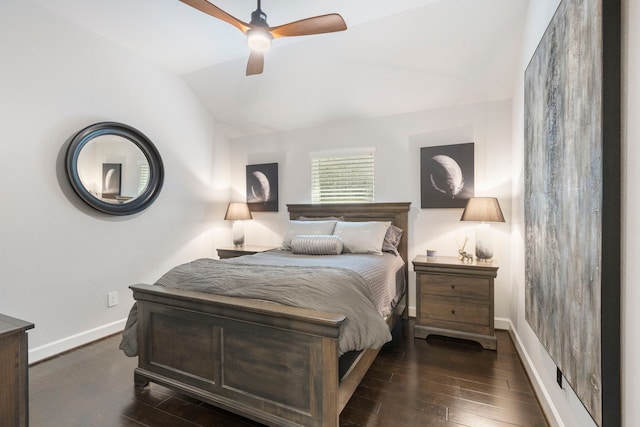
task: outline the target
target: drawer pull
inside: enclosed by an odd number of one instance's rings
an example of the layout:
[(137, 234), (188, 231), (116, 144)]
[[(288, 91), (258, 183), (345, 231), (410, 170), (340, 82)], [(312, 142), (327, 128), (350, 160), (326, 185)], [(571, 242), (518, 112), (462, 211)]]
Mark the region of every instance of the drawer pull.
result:
[(451, 285), (452, 290), (455, 290), (455, 285)]
[(455, 310), (451, 310), (451, 314), (454, 315), (455, 315)]

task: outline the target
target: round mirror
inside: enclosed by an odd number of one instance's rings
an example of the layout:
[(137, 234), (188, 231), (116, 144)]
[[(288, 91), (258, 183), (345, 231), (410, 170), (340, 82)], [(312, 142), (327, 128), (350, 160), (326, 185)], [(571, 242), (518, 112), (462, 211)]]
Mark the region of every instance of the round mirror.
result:
[(163, 183), (164, 171), (161, 158), (156, 148), (146, 136), (130, 126), (113, 122), (104, 122), (91, 125), (74, 135), (67, 149), (66, 158), (66, 172), (73, 189), (84, 202), (101, 212), (113, 215), (128, 215), (136, 213), (148, 207), (158, 196)]

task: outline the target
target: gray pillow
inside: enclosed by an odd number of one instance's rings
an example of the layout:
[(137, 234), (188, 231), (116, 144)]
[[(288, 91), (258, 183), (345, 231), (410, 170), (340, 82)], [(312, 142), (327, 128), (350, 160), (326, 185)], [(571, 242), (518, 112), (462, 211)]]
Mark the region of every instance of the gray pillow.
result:
[(282, 243), (282, 248), (286, 250), (291, 250), (291, 242), (294, 237), (300, 235), (329, 235), (333, 234), (334, 228), (337, 221), (333, 220), (329, 221), (303, 221), (291, 220), (288, 224), (287, 230)]
[(333, 234), (341, 237), (344, 245), (343, 252), (348, 253), (376, 254), (381, 255), (383, 241), (391, 222), (366, 221), (368, 222), (336, 222)]
[(382, 251), (387, 252), (394, 253), (397, 257), (399, 254), (397, 249), (401, 239), (403, 233), (402, 229), (394, 225), (390, 225), (386, 232), (385, 237), (383, 242)]
[(342, 239), (338, 236), (332, 235), (298, 235), (292, 239), (291, 245), (293, 254), (320, 255), (338, 255), (342, 253), (343, 247)]

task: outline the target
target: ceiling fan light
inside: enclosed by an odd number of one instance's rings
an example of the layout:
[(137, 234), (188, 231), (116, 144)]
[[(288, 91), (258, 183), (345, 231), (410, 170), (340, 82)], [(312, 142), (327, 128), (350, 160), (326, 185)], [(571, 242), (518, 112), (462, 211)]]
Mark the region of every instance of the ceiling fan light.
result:
[(269, 50), (271, 43), (272, 38), (271, 34), (266, 31), (258, 29), (250, 29), (247, 34), (247, 43), (251, 50), (256, 51), (263, 52)]

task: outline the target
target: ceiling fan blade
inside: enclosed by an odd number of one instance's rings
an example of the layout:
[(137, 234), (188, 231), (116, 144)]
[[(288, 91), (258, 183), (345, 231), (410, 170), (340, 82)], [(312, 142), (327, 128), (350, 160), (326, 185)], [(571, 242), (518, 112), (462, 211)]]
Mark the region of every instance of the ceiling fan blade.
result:
[(179, 0), (182, 2), (202, 12), (219, 19), (232, 25), (240, 30), (244, 33), (246, 33), (250, 27), (248, 24), (238, 19), (224, 11), (216, 6), (205, 0)]
[(247, 65), (246, 74), (247, 76), (252, 75), (260, 74), (263, 72), (264, 64), (264, 56), (263, 52), (255, 51), (251, 51)]
[(271, 28), (271, 32), (274, 38), (296, 36), (319, 34), (346, 30), (347, 28), (345, 21), (340, 15), (335, 13), (308, 18)]

